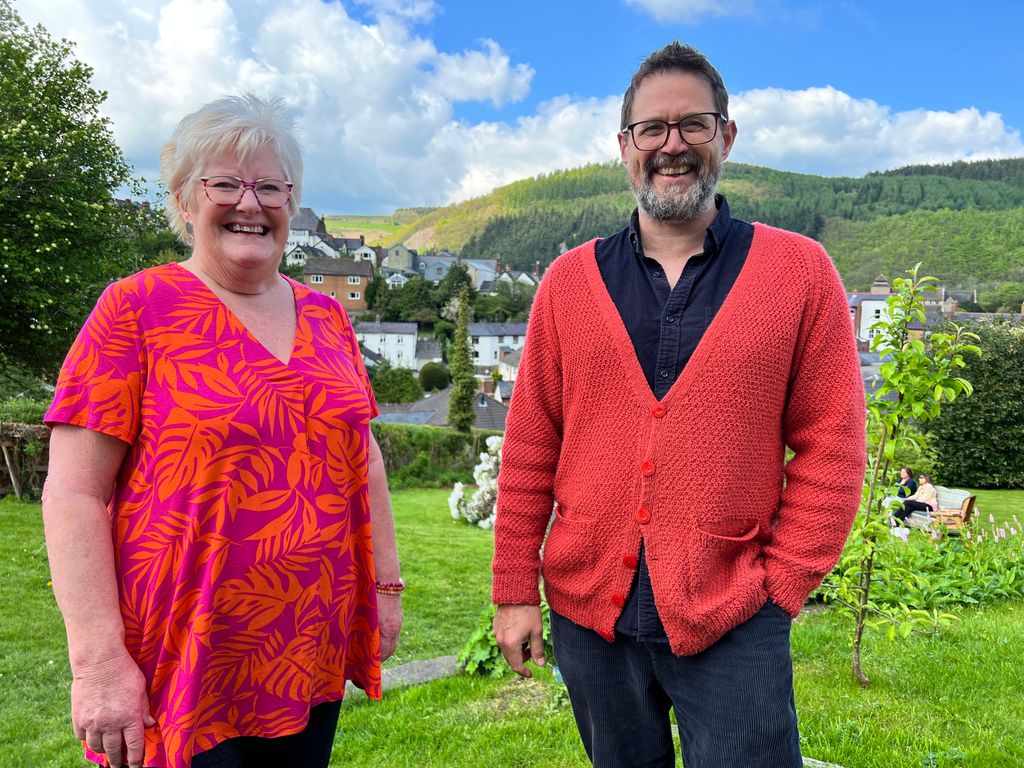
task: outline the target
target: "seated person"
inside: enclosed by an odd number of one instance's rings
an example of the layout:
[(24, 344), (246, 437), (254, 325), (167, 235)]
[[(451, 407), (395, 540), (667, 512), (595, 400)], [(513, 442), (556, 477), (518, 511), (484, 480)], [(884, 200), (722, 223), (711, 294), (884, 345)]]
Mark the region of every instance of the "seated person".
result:
[(923, 474), (918, 477), (919, 484), (916, 492), (902, 500), (902, 509), (893, 508), (893, 517), (904, 524), (913, 511), (930, 513), (937, 509), (938, 503), (936, 490), (932, 484), (930, 475)]
[(918, 485), (910, 468), (905, 466), (900, 468), (900, 479), (897, 485), (897, 497), (901, 498), (907, 498), (911, 496), (917, 491)]

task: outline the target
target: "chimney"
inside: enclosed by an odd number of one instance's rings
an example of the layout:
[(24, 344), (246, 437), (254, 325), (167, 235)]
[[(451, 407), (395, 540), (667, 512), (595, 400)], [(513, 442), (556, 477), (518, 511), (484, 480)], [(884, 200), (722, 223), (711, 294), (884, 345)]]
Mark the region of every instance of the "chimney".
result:
[(540, 280), (542, 273), (541, 268), (541, 264), (538, 259), (535, 263), (534, 275)]

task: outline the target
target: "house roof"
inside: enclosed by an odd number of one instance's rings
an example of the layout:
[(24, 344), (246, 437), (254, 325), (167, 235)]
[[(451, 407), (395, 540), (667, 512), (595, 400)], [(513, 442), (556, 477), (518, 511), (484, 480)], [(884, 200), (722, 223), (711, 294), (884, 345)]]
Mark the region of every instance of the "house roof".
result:
[(521, 336), (526, 334), (527, 323), (469, 323), (469, 331), (471, 336)]
[(303, 275), (315, 274), (349, 276), (362, 276), (368, 278), (372, 276), (372, 265), (365, 261), (356, 261), (346, 258), (320, 258), (309, 259), (303, 269)]
[[(445, 389), (416, 402), (405, 404), (379, 404), (380, 414), (375, 420), (393, 423), (423, 424), (437, 426), (447, 426), (448, 410), (452, 388), (450, 386)], [(504, 430), (508, 410), (508, 406), (483, 393), (477, 392), (474, 396), (474, 426), (481, 429)]]
[(361, 344), (359, 346), (363, 357), (366, 362), (375, 366), (382, 364), (386, 360), (383, 356)]
[(311, 208), (301, 207), (290, 220), (289, 227), (292, 230), (299, 230), (312, 232), (326, 235), (326, 230), (320, 217)]
[(410, 334), (415, 335), (418, 329), (417, 323), (411, 322), (360, 322), (356, 324), (354, 329), (356, 333), (379, 334), (393, 334), (406, 335)]
[(430, 359), (442, 357), (442, 351), (440, 342), (432, 339), (417, 340), (415, 355), (417, 359)]
[(847, 293), (848, 305), (852, 307), (860, 306), (864, 301), (876, 301), (883, 303), (888, 299), (888, 295), (875, 294), (863, 292)]
[(511, 351), (501, 356), (500, 363), (513, 367), (518, 367), (521, 360), (523, 349), (519, 348)]

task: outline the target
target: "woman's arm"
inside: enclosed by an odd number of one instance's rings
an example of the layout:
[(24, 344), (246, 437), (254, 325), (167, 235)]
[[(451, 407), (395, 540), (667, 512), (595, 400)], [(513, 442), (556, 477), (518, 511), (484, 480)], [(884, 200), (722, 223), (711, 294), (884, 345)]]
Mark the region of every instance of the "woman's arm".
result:
[(54, 592), (65, 622), (72, 675), (72, 721), (76, 735), (94, 751), (106, 753), (112, 765), (141, 766), (143, 758), (143, 725), (152, 725), (144, 676), (124, 646), (124, 626), (120, 614), (110, 520), (107, 509), (115, 478), (128, 447), (126, 443), (98, 432), (64, 424), (55, 426), (51, 436), (48, 478), (43, 493), (43, 518)]
[[(370, 438), (368, 480), (376, 580), (380, 582), (398, 582), (401, 576), (396, 543), (394, 523), (383, 458), (379, 447), (371, 433)], [(381, 659), (386, 659), (393, 654), (397, 645), (403, 617), (401, 595), (378, 594), (378, 608), (381, 643)]]

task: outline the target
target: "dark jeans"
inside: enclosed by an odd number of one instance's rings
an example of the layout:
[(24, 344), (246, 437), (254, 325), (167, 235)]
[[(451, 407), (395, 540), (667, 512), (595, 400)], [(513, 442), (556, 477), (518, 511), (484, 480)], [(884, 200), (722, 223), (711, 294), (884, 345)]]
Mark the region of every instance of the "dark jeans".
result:
[(898, 505), (894, 507), (892, 513), (893, 517), (899, 519), (902, 523), (908, 519), (912, 512), (923, 512), (928, 515), (933, 509), (929, 504), (916, 500), (906, 500), (902, 502), (903, 507), (901, 510)]
[(666, 643), (638, 641), (617, 633), (613, 643), (551, 611), (551, 630), (556, 662), (565, 681), (584, 748), (595, 768), (662, 768), (676, 765), (668, 711), (674, 707), (679, 729), (683, 762), (686, 768), (796, 768), (802, 767), (793, 690), (789, 638), (791, 617), (769, 600), (751, 619), (730, 631), (711, 647), (693, 656), (675, 656)]
[(191, 768), (284, 768), (291, 766), (306, 768), (327, 768), (331, 753), (341, 705), (339, 701), (325, 703), (311, 708), (307, 728), (296, 734), (274, 738), (249, 737), (245, 736), (233, 738), (220, 743), (210, 750), (195, 755), (190, 764)]

